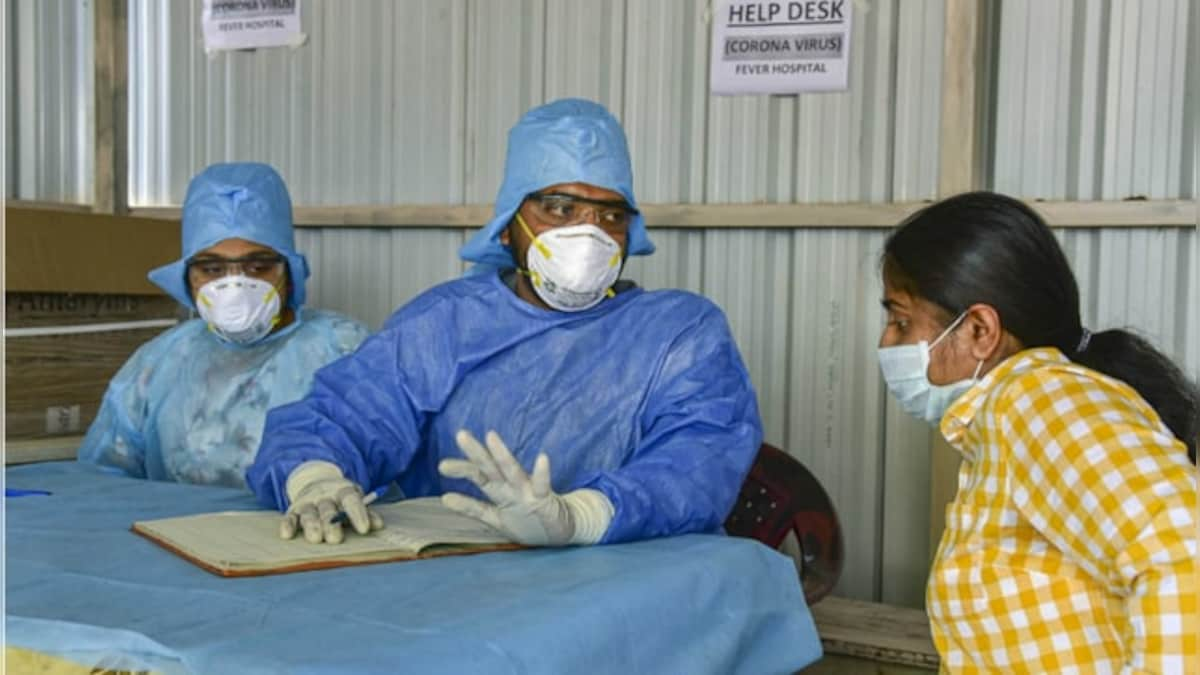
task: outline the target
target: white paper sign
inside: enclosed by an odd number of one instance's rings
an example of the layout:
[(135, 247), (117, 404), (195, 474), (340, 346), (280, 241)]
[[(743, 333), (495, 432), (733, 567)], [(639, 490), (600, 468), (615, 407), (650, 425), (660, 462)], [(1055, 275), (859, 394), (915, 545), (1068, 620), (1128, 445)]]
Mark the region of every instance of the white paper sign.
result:
[(714, 94), (781, 93), (844, 90), (848, 88), (848, 61), (850, 48), (852, 0), (799, 0), (768, 2), (748, 2), (733, 0), (717, 0), (713, 18), (711, 73), (711, 89)]
[(301, 31), (299, 0), (203, 0), (202, 11), (202, 22), (205, 51), (261, 48), (265, 47), (298, 46), (307, 38)]

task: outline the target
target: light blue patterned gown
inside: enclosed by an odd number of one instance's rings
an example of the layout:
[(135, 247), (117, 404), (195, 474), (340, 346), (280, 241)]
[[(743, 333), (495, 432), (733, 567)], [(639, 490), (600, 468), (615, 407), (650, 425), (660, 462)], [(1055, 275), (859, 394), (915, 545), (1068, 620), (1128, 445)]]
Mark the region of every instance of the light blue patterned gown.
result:
[(364, 325), (335, 313), (301, 309), (299, 321), (251, 346), (236, 346), (218, 339), (199, 318), (187, 321), (141, 346), (111, 381), (97, 417), (90, 428), (79, 451), (79, 461), (111, 466), (133, 477), (181, 482), (245, 487), (244, 471), (254, 460), (268, 409), (300, 399), (309, 390), (315, 370), (353, 351), (368, 334)]

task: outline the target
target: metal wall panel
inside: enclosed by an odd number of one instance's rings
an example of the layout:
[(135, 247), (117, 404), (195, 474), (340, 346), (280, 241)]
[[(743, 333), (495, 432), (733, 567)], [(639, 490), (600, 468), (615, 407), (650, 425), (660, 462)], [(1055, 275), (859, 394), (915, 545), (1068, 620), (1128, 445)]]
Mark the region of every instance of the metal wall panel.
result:
[(5, 163), (5, 176), (4, 195), (6, 199), (16, 195), (16, 172), (18, 164), (16, 158), (16, 136), (15, 110), (16, 82), (15, 71), (17, 60), (17, 53), (15, 31), (16, 3), (5, 0), (3, 4), (3, 10), (0, 14), (0, 19), (3, 23), (4, 47), (3, 57), (4, 61), (5, 95), (4, 106), (5, 134), (3, 151)]
[(463, 132), (465, 108), (466, 1), (449, 2), (372, 0), (347, 3), (301, 2), (303, 25), (310, 41), (301, 48), (203, 54), (199, 1), (162, 3), (155, 0), (130, 1), (130, 105), (131, 133), (130, 196), (132, 206), (181, 203), (189, 178), (202, 167), (217, 161), (252, 160), (269, 162), (281, 170), (297, 204), (462, 203), (467, 137)]
[[(931, 451), (935, 432), (932, 427), (904, 412), (887, 392), (881, 378), (877, 383), (883, 399), (882, 443), (883, 447), (881, 513), (877, 521), (872, 521), (879, 528), (880, 554), (875, 561), (878, 567), (877, 599), (886, 603), (919, 608), (924, 608), (925, 587), (930, 567), (930, 554), (937, 542), (930, 539), (931, 487)], [(871, 411), (864, 411), (864, 420)], [(884, 322), (881, 312), (879, 322)]]
[[(852, 597), (877, 598), (880, 591), (881, 515), (886, 486), (883, 471), (883, 397), (875, 354), (881, 320), (878, 285), (874, 264), (883, 234), (878, 231), (807, 230), (795, 232), (792, 251), (789, 352), (777, 354), (774, 366), (788, 380), (785, 446), (819, 478), (833, 500), (843, 526), (846, 562), (838, 592)], [(917, 525), (928, 522), (927, 514), (905, 509)], [(764, 409), (773, 413), (770, 403)]]
[(941, 58), (942, 0), (902, 7), (897, 0), (864, 5), (855, 18), (850, 91), (799, 97), (707, 97), (709, 25), (705, 0), (555, 0), (403, 0), (361, 0), (351, 3), (312, 0), (301, 4), (309, 42), (304, 47), (203, 55), (198, 0), (168, 3), (132, 0), (130, 25), (131, 101), (131, 202), (134, 206), (179, 203), (191, 175), (211, 162), (256, 158), (279, 167), (299, 204), (475, 203), (492, 201), (500, 181), (507, 129), (532, 105), (561, 96), (584, 96), (605, 103), (625, 124), (634, 158), (636, 186), (643, 200), (688, 202), (805, 201), (882, 201), (931, 197), (935, 185)]
[(998, 39), (993, 165), (994, 189), (1021, 197), (1081, 200), (1144, 198), (1187, 198), (1195, 196), (1195, 137), (1200, 108), (1195, 56), (1200, 39), (1196, 3), (1183, 0), (1144, 2), (1133, 0), (1043, 2), (1039, 0), (1010, 0), (1001, 5)]
[(941, 78), (941, 42), (944, 2), (918, 3), (878, 2), (854, 14), (849, 91), (801, 96), (711, 97), (708, 107), (706, 202), (819, 202), (915, 200), (933, 197), (936, 187)]
[[(937, 194), (939, 163), (945, 1), (932, 2), (903, 2), (897, 9), (900, 15), (896, 22), (897, 55), (895, 59), (895, 81), (894, 85), (895, 127), (889, 134), (894, 135), (895, 158), (892, 164), (891, 190), (889, 195), (890, 201), (914, 201), (932, 198)], [(874, 105), (885, 106), (888, 101), (877, 101)]]
[(6, 194), (12, 198), (81, 203), (92, 201), (94, 171), (93, 120), (90, 114), (93, 94), (93, 19), (91, 3), (81, 0), (10, 0), (7, 7), (7, 38), (10, 42), (5, 73), (11, 103), (6, 106), (7, 164)]
[(706, 232), (702, 272), (702, 293), (723, 308), (758, 394), (760, 413), (763, 418), (765, 440), (789, 449), (786, 427), (788, 417), (787, 370), (778, 367), (786, 361), (791, 326), (788, 306), (794, 285), (791, 243), (796, 235), (787, 231), (754, 231), (716, 230)]
[(542, 34), (545, 51), (543, 96), (548, 100), (564, 97), (582, 97), (597, 101), (614, 111), (622, 111), (626, 59), (625, 2), (621, 0), (598, 2), (594, 0), (552, 0), (546, 4), (545, 25), (552, 28)]
[(466, 137), (467, 149), (465, 199), (467, 203), (489, 203), (495, 199), (502, 177), (507, 131), (525, 111), (543, 100), (544, 37), (545, 31), (545, 0), (471, 0), (468, 11), (467, 69), (466, 86)]
[(308, 257), (311, 273), (307, 286), (309, 306), (334, 310), (362, 320), (373, 330), (378, 330), (394, 310), (431, 286), (461, 276), (465, 267), (456, 254), (465, 239), (462, 231), (438, 228), (379, 229), (375, 228), (302, 228), (297, 231), (297, 248)]
[(658, 0), (628, 0), (627, 6), (624, 105), (620, 114), (630, 146), (638, 200), (655, 203), (703, 203), (705, 185), (709, 39), (705, 0), (679, 0), (671, 3)]
[(703, 291), (702, 278), (706, 237), (706, 230), (671, 230), (651, 230), (651, 238), (656, 248), (655, 254), (646, 257), (636, 256), (629, 259), (623, 272), (623, 277), (637, 282), (640, 287), (651, 289), (674, 288), (688, 290), (699, 293)]
[(1056, 232), (1073, 267), (1080, 287), (1082, 319), (1092, 331), (1126, 327), (1144, 337), (1194, 376), (1200, 373), (1200, 359), (1196, 337), (1200, 328), (1200, 301), (1194, 281), (1200, 261), (1196, 254), (1197, 234), (1194, 228), (1161, 228), (1070, 230)]

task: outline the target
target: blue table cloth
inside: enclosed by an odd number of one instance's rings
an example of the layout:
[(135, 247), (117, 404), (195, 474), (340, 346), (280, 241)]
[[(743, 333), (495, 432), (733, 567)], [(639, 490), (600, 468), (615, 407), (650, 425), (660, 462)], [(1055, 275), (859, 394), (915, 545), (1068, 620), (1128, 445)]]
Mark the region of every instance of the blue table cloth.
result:
[(128, 531), (132, 521), (204, 512), (256, 508), (251, 494), (239, 490), (134, 480), (71, 462), (58, 462), (8, 468), (7, 487), (46, 490), (52, 494), (5, 498), (7, 645), (90, 665), (184, 673), (754, 673), (792, 673), (820, 657), (820, 644), (790, 559), (756, 542), (723, 536), (695, 535), (620, 545), (493, 553), (251, 578), (219, 578)]

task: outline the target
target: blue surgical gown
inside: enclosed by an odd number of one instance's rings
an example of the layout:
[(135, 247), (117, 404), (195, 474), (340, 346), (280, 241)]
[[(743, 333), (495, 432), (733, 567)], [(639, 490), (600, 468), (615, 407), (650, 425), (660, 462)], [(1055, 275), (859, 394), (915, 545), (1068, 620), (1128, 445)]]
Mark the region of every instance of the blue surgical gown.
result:
[(180, 482), (246, 487), (244, 475), (258, 448), (267, 409), (302, 398), (318, 368), (354, 350), (368, 335), (363, 324), (331, 312), (302, 309), (296, 322), (250, 346), (233, 345), (218, 339), (200, 318), (186, 321), (139, 347), (110, 382), (99, 411), (78, 452), (79, 461), (114, 467), (133, 477)]
[(463, 457), (453, 438), (460, 428), (480, 436), (495, 429), (528, 471), (539, 451), (549, 455), (553, 488), (560, 493), (584, 487), (604, 492), (616, 513), (602, 542), (616, 542), (719, 529), (756, 454), (762, 435), (755, 394), (723, 314), (712, 302), (690, 292), (630, 289), (586, 311), (571, 313), (542, 310), (522, 300), (494, 273), (453, 280), (431, 289), (400, 309), (353, 355), (319, 370), (308, 397), (268, 413), (263, 443), (246, 479), (262, 503), (282, 510), (288, 505), (284, 486), (288, 473), (304, 460), (319, 459), (336, 463), (350, 479), (370, 490), (397, 480), (407, 497), (427, 496), (452, 491), (483, 497), (471, 482), (441, 477), (436, 468), (441, 459)]

